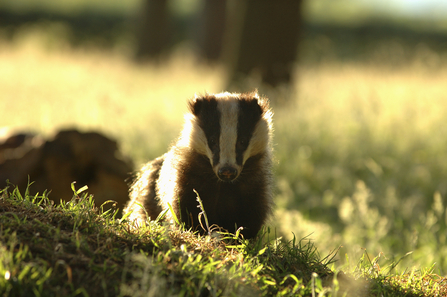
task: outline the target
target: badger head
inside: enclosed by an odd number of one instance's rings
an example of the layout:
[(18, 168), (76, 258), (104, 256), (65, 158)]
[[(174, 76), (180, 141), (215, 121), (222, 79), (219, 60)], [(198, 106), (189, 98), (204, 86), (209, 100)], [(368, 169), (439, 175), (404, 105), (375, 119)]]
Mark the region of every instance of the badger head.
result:
[(270, 151), (271, 123), (272, 114), (266, 100), (262, 99), (255, 93), (243, 94), (221, 93), (212, 95), (199, 96), (189, 102), (189, 112), (186, 116), (185, 126), (180, 141), (196, 152), (208, 157), (210, 164), (219, 180), (226, 182), (236, 181), (243, 169), (245, 162), (250, 158)]

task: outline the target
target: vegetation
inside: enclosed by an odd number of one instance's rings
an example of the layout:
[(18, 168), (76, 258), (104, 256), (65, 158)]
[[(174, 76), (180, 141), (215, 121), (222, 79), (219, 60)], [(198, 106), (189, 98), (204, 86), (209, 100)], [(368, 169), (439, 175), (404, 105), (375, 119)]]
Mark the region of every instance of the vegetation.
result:
[(274, 240), (264, 245), (260, 240), (252, 243), (227, 233), (217, 237), (203, 237), (189, 232), (162, 226), (156, 222), (137, 228), (124, 220), (115, 220), (113, 211), (102, 212), (95, 208), (92, 196), (83, 195), (79, 198), (76, 191), (72, 201), (57, 205), (44, 196), (22, 196), (16, 188), (11, 192), (4, 190), (1, 197), (1, 237), (0, 276), (0, 292), (4, 296), (69, 296), (74, 295), (109, 296), (170, 296), (174, 294), (183, 296), (198, 295), (204, 296), (229, 295), (280, 295), (295, 293), (309, 293), (313, 290), (322, 290), (321, 282), (315, 286), (315, 281), (333, 275), (327, 267), (331, 259), (320, 260), (313, 243), (294, 242), (285, 244)]
[(447, 293), (447, 286), (430, 270), (419, 272), (413, 270), (401, 275), (389, 275), (382, 272), (378, 264), (378, 259), (371, 260), (363, 258), (351, 274), (335, 273), (329, 268), (333, 260), (334, 252), (321, 260), (314, 244), (306, 239), (284, 242), (272, 237), (268, 230), (264, 230), (258, 239), (250, 242), (236, 235), (222, 233), (204, 237), (152, 221), (138, 228), (124, 219), (115, 219), (116, 212), (109, 210), (105, 212), (94, 207), (94, 197), (79, 193), (85, 189), (75, 190), (72, 184), (74, 195), (71, 201), (58, 204), (42, 195), (30, 196), (26, 191), (23, 196), (18, 189), (1, 191), (0, 200), (0, 296), (205, 296), (338, 296), (336, 293), (363, 296), (440, 296)]
[[(143, 293), (174, 295), (322, 295), (343, 296), (344, 289), (359, 295), (367, 287), (371, 296), (441, 296), (446, 294), (447, 252), (447, 185), (444, 179), (447, 173), (446, 130), (447, 103), (445, 89), (447, 55), (424, 44), (408, 48), (392, 41), (378, 44), (362, 62), (341, 62), (330, 56), (305, 59), (315, 49), (330, 49), (331, 41), (324, 37), (304, 42), (303, 62), (296, 70), (297, 80), (293, 90), (262, 91), (272, 99), (275, 115), (275, 173), (277, 188), (275, 217), (259, 242), (248, 242), (227, 234), (233, 240), (204, 237), (152, 223), (136, 230), (127, 222), (93, 208), (91, 197), (76, 197), (68, 204), (53, 203), (42, 196), (30, 196), (13, 188), (2, 192), (0, 200), (0, 291), (3, 295), (123, 295)], [(123, 151), (135, 161), (136, 166), (163, 153), (179, 133), (186, 100), (198, 92), (220, 92), (225, 84), (225, 70), (199, 64), (187, 50), (177, 50), (166, 65), (135, 65), (122, 54), (130, 50), (124, 46), (107, 52), (89, 48), (73, 49), (63, 40), (64, 26), (41, 24), (23, 28), (7, 42), (0, 43), (0, 127), (49, 134), (59, 129), (74, 126), (82, 130), (98, 130), (118, 140)]]

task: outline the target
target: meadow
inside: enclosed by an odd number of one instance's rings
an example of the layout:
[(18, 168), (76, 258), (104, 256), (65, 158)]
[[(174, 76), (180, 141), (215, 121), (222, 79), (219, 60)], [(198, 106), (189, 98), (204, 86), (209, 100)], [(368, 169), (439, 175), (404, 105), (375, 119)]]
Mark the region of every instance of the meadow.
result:
[[(341, 246), (332, 268), (349, 270), (356, 266), (364, 251), (372, 258), (379, 256), (378, 268), (400, 262), (394, 269), (399, 273), (415, 268), (433, 267), (433, 272), (444, 276), (447, 272), (447, 136), (447, 96), (445, 85), (447, 74), (445, 57), (422, 46), (417, 56), (407, 63), (395, 67), (373, 59), (368, 62), (342, 62), (334, 60), (317, 63), (300, 63), (296, 69), (296, 82), (290, 91), (268, 91), (274, 109), (276, 202), (275, 217), (269, 224), (270, 229), (285, 240), (310, 238), (322, 256)], [(59, 129), (71, 127), (102, 132), (118, 141), (122, 151), (133, 159), (137, 168), (144, 162), (165, 152), (180, 131), (187, 100), (197, 93), (224, 91), (226, 74), (225, 68), (201, 65), (188, 50), (178, 49), (164, 65), (137, 65), (118, 51), (103, 51), (93, 48), (73, 48), (33, 28), (22, 32), (12, 42), (0, 42), (0, 126), (17, 131), (29, 131), (50, 135)]]

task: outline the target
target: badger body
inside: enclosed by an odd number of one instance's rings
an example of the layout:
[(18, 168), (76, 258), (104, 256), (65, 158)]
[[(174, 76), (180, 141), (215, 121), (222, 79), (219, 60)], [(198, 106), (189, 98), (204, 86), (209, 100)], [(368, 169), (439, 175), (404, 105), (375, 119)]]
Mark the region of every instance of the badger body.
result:
[[(185, 116), (185, 124), (179, 139), (166, 154), (150, 162), (143, 167), (131, 189), (130, 200), (124, 212), (132, 212), (129, 217), (134, 220), (143, 220), (149, 216), (152, 220), (171, 205), (177, 218), (185, 223), (187, 227), (200, 230), (199, 215), (201, 211), (198, 206), (196, 191), (201, 199), (210, 225), (215, 225), (234, 233), (239, 227), (243, 227), (242, 234), (247, 238), (255, 237), (271, 212), (272, 204), (272, 175), (271, 171), (272, 161), (271, 135), (272, 131), (272, 113), (266, 100), (259, 98), (256, 93), (241, 94), (221, 93), (196, 97), (189, 102), (189, 112)], [(166, 220), (173, 221), (172, 213), (168, 210)]]

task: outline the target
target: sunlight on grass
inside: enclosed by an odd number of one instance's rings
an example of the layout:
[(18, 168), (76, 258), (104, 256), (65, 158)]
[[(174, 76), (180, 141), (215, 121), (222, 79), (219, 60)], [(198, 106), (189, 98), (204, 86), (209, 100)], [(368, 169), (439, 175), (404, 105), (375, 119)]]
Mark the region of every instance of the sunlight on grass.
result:
[(7, 296), (99, 296), (194, 296), (202, 295), (227, 296), (308, 296), (311, 291), (332, 293), (330, 286), (333, 273), (328, 267), (332, 261), (331, 255), (321, 259), (314, 244), (306, 239), (284, 242), (270, 237), (269, 230), (264, 230), (257, 240), (245, 240), (237, 235), (221, 232), (216, 236), (202, 236), (183, 229), (152, 221), (135, 228), (134, 223), (127, 220), (115, 220), (117, 212), (103, 211), (95, 207), (92, 196), (82, 190), (73, 188), (74, 195), (71, 201), (56, 204), (44, 195), (29, 196), (27, 189), (23, 195), (17, 188), (0, 190), (0, 276), (0, 294)]
[(447, 97), (444, 84), (447, 74), (446, 69), (423, 67), (419, 61), (397, 69), (358, 64), (331, 64), (300, 68), (296, 109), (277, 109), (275, 117), (277, 152), (278, 217), (288, 220), (288, 224), (279, 223), (278, 227), (289, 237), (292, 229), (297, 237), (310, 235), (325, 252), (337, 245), (344, 245), (339, 256), (342, 263), (346, 251), (359, 255), (363, 247), (375, 255), (382, 251), (391, 261), (410, 251), (414, 251), (411, 257), (407, 257), (399, 267), (403, 269), (416, 263), (428, 266), (436, 262), (436, 269), (446, 272), (447, 267), (446, 258), (447, 254), (445, 234), (447, 224), (445, 219), (447, 158), (445, 150), (447, 144), (445, 118), (447, 114)]
[(193, 97), (195, 93), (220, 92), (223, 84), (221, 71), (207, 68), (196, 63), (187, 53), (178, 52), (167, 65), (158, 66), (146, 65), (139, 66), (120, 56), (102, 52), (63, 49), (47, 50), (33, 35), (12, 46), (4, 45), (0, 51), (0, 75), (3, 79), (0, 83), (0, 91), (2, 98), (0, 105), (3, 114), (0, 120), (0, 126), (8, 126), (15, 130), (31, 130), (48, 134), (59, 128), (75, 126), (83, 130), (98, 129), (120, 140), (124, 151), (141, 162), (148, 158), (148, 152), (162, 153), (179, 131), (186, 108), (186, 99)]
[[(447, 171), (447, 127), (444, 122), (447, 115), (446, 68), (428, 66), (422, 57), (402, 67), (392, 68), (384, 65), (331, 63), (301, 66), (297, 70), (297, 92), (291, 95), (290, 106), (275, 107), (275, 139), (277, 202), (276, 217), (271, 223), (285, 239), (302, 238), (309, 234), (324, 255), (341, 245), (339, 265), (343, 267), (345, 255), (361, 255), (364, 247), (373, 256), (383, 252), (391, 262), (412, 251), (400, 264), (401, 269), (414, 266), (430, 267), (436, 262), (434, 273), (447, 273), (446, 207), (447, 185), (445, 178)], [(166, 65), (136, 65), (121, 55), (93, 50), (72, 50), (63, 44), (43, 42), (44, 37), (29, 33), (11, 44), (3, 43), (0, 49), (0, 110), (0, 127), (50, 134), (58, 129), (75, 126), (83, 130), (99, 130), (118, 140), (124, 153), (132, 157), (137, 165), (163, 153), (180, 132), (187, 100), (197, 93), (222, 91), (226, 75), (222, 69), (203, 66), (185, 51), (178, 51)]]

